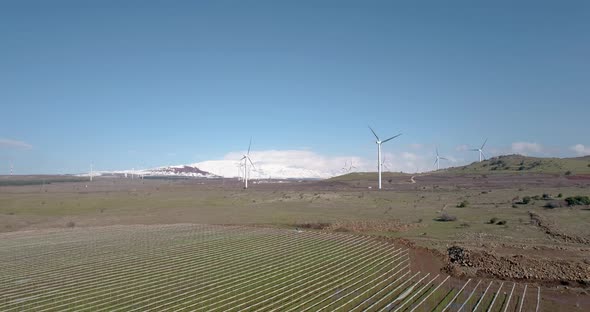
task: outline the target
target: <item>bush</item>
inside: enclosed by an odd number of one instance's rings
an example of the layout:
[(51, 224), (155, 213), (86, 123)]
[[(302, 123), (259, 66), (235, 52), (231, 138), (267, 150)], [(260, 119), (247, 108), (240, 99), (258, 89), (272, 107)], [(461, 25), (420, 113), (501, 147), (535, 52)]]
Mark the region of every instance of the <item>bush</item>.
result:
[(590, 205), (590, 198), (587, 196), (572, 196), (574, 197), (569, 197), (564, 200), (566, 201), (568, 206), (583, 205)]
[(440, 216), (440, 217), (436, 219), (437, 221), (446, 222), (452, 221), (456, 221), (458, 219), (454, 216), (450, 215), (446, 212), (443, 212)]
[(537, 195), (535, 195), (531, 197), (533, 198), (531, 199), (536, 200), (541, 200), (541, 196)]
[(525, 205), (530, 203), (532, 199), (531, 198), (530, 196), (524, 196), (521, 201), (520, 203)]
[(565, 175), (568, 176), (572, 174), (572, 172), (568, 170), (568, 171), (565, 172)]
[(467, 228), (470, 227), (470, 224), (466, 222), (464, 222), (460, 224), (459, 227), (463, 228)]
[(489, 220), (489, 224), (495, 224), (498, 220), (498, 218), (494, 217)]
[(507, 221), (506, 220), (503, 220), (499, 221), (495, 224), (500, 225), (506, 225), (507, 223)]
[(543, 207), (548, 208), (552, 209), (562, 207), (562, 203), (558, 201), (551, 201), (549, 202)]
[(542, 194), (542, 199), (544, 200), (548, 200), (552, 199), (552, 196), (549, 194), (546, 193)]
[(560, 192), (557, 196), (558, 198), (562, 198), (563, 196), (562, 192), (561, 194)]
[(467, 207), (469, 203), (467, 200), (463, 200), (463, 201), (459, 203), (456, 207), (461, 208)]
[(66, 227), (71, 228), (75, 227), (75, 222), (71, 221), (70, 221), (66, 223)]

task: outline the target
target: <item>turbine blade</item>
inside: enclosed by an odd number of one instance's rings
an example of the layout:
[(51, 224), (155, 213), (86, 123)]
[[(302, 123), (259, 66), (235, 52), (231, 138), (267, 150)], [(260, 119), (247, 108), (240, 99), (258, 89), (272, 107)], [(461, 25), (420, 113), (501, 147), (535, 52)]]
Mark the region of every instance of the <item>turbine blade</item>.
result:
[(436, 147), (436, 155), (439, 156), (438, 147)]
[(381, 142), (384, 143), (398, 137), (402, 135), (402, 133), (401, 133), (397, 135), (387, 139)]
[(436, 159), (434, 163), (433, 162), (433, 166), (435, 166), (439, 160), (440, 159)]
[(251, 163), (252, 167), (256, 170), (255, 166), (251, 160), (250, 157), (247, 157), (248, 161)]
[(374, 135), (379, 142), (379, 138), (373, 129), (369, 126), (368, 126), (371, 131)]
[(483, 149), (487, 142), (488, 138), (486, 138), (480, 149)]
[(249, 146), (248, 149), (247, 154), (248, 156), (251, 148), (252, 138), (250, 138)]
[(488, 157), (486, 157), (485, 152), (484, 154), (482, 150), (481, 153), (483, 157), (482, 159), (484, 160)]
[(447, 158), (443, 157), (439, 157), (439, 158), (445, 160), (449, 160)]
[(478, 151), (481, 149), (469, 149), (469, 151)]

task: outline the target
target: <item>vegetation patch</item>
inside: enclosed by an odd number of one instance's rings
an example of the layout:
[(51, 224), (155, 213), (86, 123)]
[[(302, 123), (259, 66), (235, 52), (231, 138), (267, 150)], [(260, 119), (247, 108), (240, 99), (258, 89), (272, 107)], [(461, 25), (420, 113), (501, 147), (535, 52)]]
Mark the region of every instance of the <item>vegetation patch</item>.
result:
[(585, 205), (590, 205), (590, 198), (587, 196), (572, 196), (574, 197), (569, 197), (565, 198), (565, 202), (566, 201), (568, 206)]
[(447, 222), (456, 221), (457, 219), (457, 217), (449, 214), (446, 212), (442, 212), (440, 216), (434, 220), (437, 220), (435, 221)]
[(470, 203), (466, 200), (461, 201), (459, 204), (458, 203), (456, 207), (459, 208), (464, 208), (468, 206), (469, 204)]

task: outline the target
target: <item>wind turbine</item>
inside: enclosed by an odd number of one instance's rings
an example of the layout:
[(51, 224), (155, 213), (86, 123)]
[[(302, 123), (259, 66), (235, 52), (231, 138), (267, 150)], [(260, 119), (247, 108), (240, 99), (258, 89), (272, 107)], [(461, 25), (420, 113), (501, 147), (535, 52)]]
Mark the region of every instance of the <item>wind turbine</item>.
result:
[(351, 170), (353, 169), (357, 169), (357, 167), (353, 165), (353, 159), (351, 159), (350, 165), (348, 171), (349, 172), (353, 171)]
[(438, 148), (436, 148), (436, 159), (434, 163), (434, 164), (437, 168), (437, 170), (440, 170), (440, 159), (447, 160), (448, 160), (448, 159), (439, 155)]
[(341, 167), (341, 171), (344, 173), (348, 173), (350, 171), (347, 164), (347, 160), (345, 160), (345, 164), (344, 165), (342, 169)]
[(385, 155), (383, 157), (382, 166), (385, 167), (385, 168), (389, 173), (391, 170), (387, 164), (387, 161)]
[(483, 153), (483, 149), (485, 145), (486, 144), (488, 139), (486, 138), (484, 142), (480, 148), (476, 149), (472, 149), (469, 151), (478, 151), (479, 153), (479, 162), (480, 162), (485, 159), (485, 154)]
[(378, 146), (378, 163), (377, 161), (378, 167), (378, 180), (379, 178), (378, 188), (381, 189), (382, 187), (382, 178), (381, 180), (382, 171), (381, 150), (382, 144), (402, 135), (401, 133), (395, 136), (389, 138), (383, 141), (381, 141), (373, 129), (369, 126), (369, 128), (376, 138), (377, 139), (376, 143)]
[(92, 183), (93, 179), (93, 164), (90, 164), (90, 180)]
[(238, 180), (239, 181), (243, 180), (242, 179), (242, 169), (243, 163), (242, 165), (241, 161), (236, 164), (236, 165), (238, 172), (238, 176), (237, 174)]
[(244, 188), (247, 189), (248, 187), (248, 173), (249, 175), (248, 168), (248, 163), (249, 161), (253, 168), (255, 168), (255, 167), (249, 156), (249, 154), (251, 147), (251, 140), (252, 142), (251, 138), (250, 141), (247, 153), (243, 155), (244, 156), (240, 159), (244, 161)]

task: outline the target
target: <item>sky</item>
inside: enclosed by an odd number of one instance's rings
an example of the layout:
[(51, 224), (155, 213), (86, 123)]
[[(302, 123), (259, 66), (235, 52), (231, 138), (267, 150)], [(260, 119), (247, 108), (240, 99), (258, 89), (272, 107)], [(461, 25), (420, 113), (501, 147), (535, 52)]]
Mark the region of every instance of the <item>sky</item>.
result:
[(342, 159), (357, 159), (366, 170), (376, 169), (376, 143), (367, 126), (371, 125), (382, 138), (404, 133), (382, 146), (391, 170), (412, 172), (432, 169), (436, 147), (450, 159), (441, 166), (461, 165), (477, 160), (477, 153), (468, 151), (489, 139), (484, 151), (487, 156), (516, 153), (537, 156), (567, 157), (590, 154), (590, 1), (148, 1), (52, 1), (0, 0), (0, 174), (8, 173), (11, 162), (16, 173), (75, 173), (88, 171), (91, 162), (97, 170), (144, 168), (230, 158), (246, 150), (252, 137), (252, 149), (262, 158), (285, 152), (306, 159), (300, 163), (314, 163), (316, 159), (329, 159), (337, 168)]

